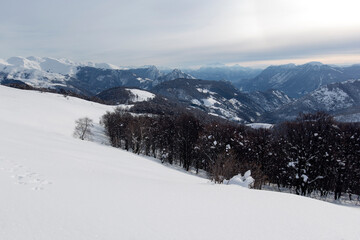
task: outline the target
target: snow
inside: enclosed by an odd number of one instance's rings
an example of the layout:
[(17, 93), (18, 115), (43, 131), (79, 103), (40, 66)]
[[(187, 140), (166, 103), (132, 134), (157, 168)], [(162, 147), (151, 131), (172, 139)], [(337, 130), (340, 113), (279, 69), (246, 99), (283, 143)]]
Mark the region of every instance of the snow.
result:
[(12, 57), (7, 60), (8, 64), (12, 65), (12, 66), (21, 68), (22, 69), (32, 69), (41, 70), (41, 68), (39, 62), (30, 60), (22, 57)]
[(147, 82), (152, 80), (148, 78), (146, 78), (144, 79), (140, 77), (135, 78), (141, 83)]
[(216, 93), (209, 90), (205, 88), (196, 88), (198, 92), (207, 94), (216, 95)]
[(5, 59), (0, 59), (0, 67), (1, 69), (6, 66), (7, 66), (11, 65), (4, 60)]
[(68, 74), (71, 75), (76, 73), (76, 66), (73, 62), (73, 64), (69, 64), (68, 62), (55, 59), (51, 58), (45, 58), (41, 60), (40, 65), (42, 70), (45, 71), (62, 74), (64, 75)]
[(191, 103), (195, 105), (199, 105), (200, 106), (201, 105), (200, 101), (196, 99), (193, 99), (192, 98)]
[(225, 179), (224, 184), (231, 185), (236, 185), (247, 188), (250, 188), (254, 182), (254, 180), (251, 176), (251, 171), (249, 170), (246, 172), (245, 173), (243, 177), (241, 174), (239, 174), (233, 177), (229, 180), (226, 180)]
[(341, 89), (339, 88), (334, 88), (330, 90), (326, 85), (318, 90), (311, 94), (317, 101), (318, 102), (323, 105), (325, 110), (329, 111), (333, 111), (339, 109), (341, 109), (352, 106), (354, 102), (348, 94)]
[(304, 174), (302, 174), (301, 177), (302, 177), (304, 182), (307, 182), (308, 180), (308, 176)]
[(218, 100), (217, 102), (213, 97), (209, 97), (205, 99), (202, 99), (203, 104), (207, 107), (212, 107), (216, 104), (219, 104)]
[(76, 73), (76, 68), (79, 66), (86, 66), (107, 69), (118, 69), (120, 68), (112, 64), (104, 63), (98, 63), (88, 62), (80, 63), (82, 62), (77, 63), (72, 61), (68, 59), (58, 59), (47, 57), (35, 57), (33, 56), (25, 58), (26, 57), (17, 56), (19, 57), (12, 57), (5, 61), (4, 60), (0, 61), (0, 64), (8, 65), (19, 70), (30, 69), (34, 70), (45, 71), (55, 73), (66, 75), (67, 74), (72, 74)]
[(261, 128), (265, 129), (269, 129), (273, 127), (273, 124), (263, 123), (249, 123), (251, 124), (247, 124), (245, 125), (254, 129), (261, 129)]
[[(216, 100), (217, 99), (213, 96), (217, 94), (216, 93), (208, 91), (207, 89), (197, 88), (198, 91), (204, 93), (210, 94), (211, 95), (207, 98), (200, 99), (200, 101), (196, 99), (191, 100), (192, 104), (200, 106), (202, 105), (208, 108), (209, 113), (208, 114), (215, 116), (232, 120), (232, 121), (243, 122), (243, 119), (239, 118), (237, 115), (236, 111), (231, 109), (224, 109), (227, 107), (223, 105), (223, 104)], [(235, 108), (236, 109), (240, 108), (242, 105), (240, 102), (235, 99), (230, 99), (229, 101)], [(224, 98), (219, 101), (226, 102)]]
[(94, 63), (90, 62), (84, 65), (89, 66), (91, 66), (97, 68), (108, 69), (112, 69), (117, 70), (124, 69), (122, 68), (121, 68), (115, 65), (107, 63)]
[(244, 105), (236, 99), (235, 98), (231, 98), (229, 101), (235, 108), (239, 108), (240, 107)]
[(134, 102), (141, 102), (150, 100), (154, 98), (155, 96), (155, 94), (151, 93), (150, 92), (138, 89), (126, 89), (126, 90), (131, 92), (133, 95), (134, 96), (131, 101)]
[[(76, 240), (159, 239), (208, 239), (235, 239), (240, 237), (244, 239), (266, 239), (270, 240), (289, 239), (327, 239), (360, 239), (360, 209), (341, 206), (303, 197), (281, 193), (253, 190), (233, 185), (224, 185), (212, 184), (208, 180), (166, 167), (155, 160), (136, 155), (95, 142), (82, 141), (72, 137), (75, 120), (88, 115), (96, 124), (100, 116), (114, 108), (74, 98), (58, 95), (13, 89), (0, 86), (0, 188), (2, 192), (0, 199), (0, 239), (13, 240), (55, 240), (72, 239)], [(101, 126), (97, 125), (97, 131), (101, 131)], [(94, 138), (99, 139), (96, 133)]]

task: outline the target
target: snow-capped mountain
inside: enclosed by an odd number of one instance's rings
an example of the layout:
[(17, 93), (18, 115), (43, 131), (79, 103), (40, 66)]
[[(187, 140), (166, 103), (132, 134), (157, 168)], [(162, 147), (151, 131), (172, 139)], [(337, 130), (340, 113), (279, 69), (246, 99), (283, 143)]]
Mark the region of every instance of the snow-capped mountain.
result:
[(194, 78), (176, 69), (168, 74), (161, 73), (155, 66), (151, 66), (132, 69), (122, 69), (111, 64), (86, 62), (87, 63), (76, 63), (66, 59), (43, 58), (35, 57), (12, 57), (6, 61), (0, 59), (0, 83), (15, 81), (20, 81), (31, 86), (39, 88), (53, 88), (58, 89), (60, 88), (70, 90), (82, 94), (92, 96), (110, 88), (122, 86), (127, 87), (136, 87), (145, 89), (149, 89), (161, 82), (175, 79), (180, 77), (185, 78)]
[(29, 70), (43, 72), (59, 74), (64, 75), (72, 75), (76, 73), (77, 67), (81, 66), (85, 66), (106, 69), (119, 69), (121, 68), (111, 64), (104, 63), (100, 63), (86, 62), (87, 63), (76, 62), (66, 59), (59, 59), (44, 57), (43, 58), (31, 56), (26, 58), (24, 57), (12, 57), (7, 60), (0, 60), (0, 70), (6, 72), (20, 72), (25, 70)]
[(7, 80), (18, 80), (34, 87), (48, 88), (67, 87), (67, 82), (78, 72), (78, 68), (84, 66), (94, 67), (104, 69), (119, 69), (116, 66), (104, 63), (94, 63), (90, 62), (84, 63), (77, 63), (67, 59), (59, 59), (44, 57), (45, 58), (35, 57), (12, 57), (5, 61), (1, 59), (0, 64), (0, 70), (2, 77), (0, 81)]
[(349, 118), (353, 114), (360, 114), (360, 80), (350, 80), (339, 83), (335, 83), (320, 87), (320, 88), (293, 102), (286, 105), (271, 113), (267, 114), (265, 119), (269, 120), (271, 119), (276, 121), (289, 120), (296, 118), (299, 112), (308, 113), (312, 113), (318, 111), (324, 111), (333, 115), (338, 115), (339, 120), (346, 120), (346, 114)]
[(318, 62), (311, 62), (303, 65), (288, 64), (277, 66), (270, 66), (263, 71), (256, 77), (250, 80), (244, 81), (239, 84), (243, 90), (250, 91), (274, 89), (280, 90), (292, 97), (298, 98), (307, 94), (325, 85), (337, 82), (341, 82), (350, 79), (356, 79), (360, 78), (360, 65), (354, 65), (350, 67), (342, 67), (326, 65)]
[(170, 72), (162, 76), (158, 79), (161, 82), (168, 81), (176, 79), (195, 79), (195, 77), (194, 77), (189, 74), (185, 73), (182, 71), (178, 69), (175, 69)]
[(243, 122), (253, 122), (262, 114), (267, 111), (276, 109), (284, 104), (291, 102), (291, 99), (287, 96), (279, 91), (270, 91), (266, 93), (256, 92), (258, 93), (250, 94), (241, 92), (233, 86), (230, 82), (220, 81), (213, 81), (194, 79), (175, 79), (177, 80), (163, 82), (152, 89), (153, 92), (164, 97), (177, 100), (194, 108), (202, 110), (212, 115), (224, 118), (232, 121)]
[(69, 76), (76, 72), (76, 65), (71, 62), (67, 62), (53, 59), (49, 58), (39, 58), (31, 57), (27, 58), (19, 57), (13, 57), (5, 61), (0, 61), (0, 71), (2, 74), (0, 81), (7, 80), (17, 80), (22, 81), (26, 83), (35, 87), (44, 87), (65, 86)]

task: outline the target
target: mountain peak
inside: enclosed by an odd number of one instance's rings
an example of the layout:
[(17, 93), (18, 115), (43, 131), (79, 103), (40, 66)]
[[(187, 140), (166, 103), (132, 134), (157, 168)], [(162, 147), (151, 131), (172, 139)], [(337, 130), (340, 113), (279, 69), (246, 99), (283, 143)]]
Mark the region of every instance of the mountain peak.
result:
[(186, 74), (184, 72), (179, 69), (176, 68), (171, 71), (172, 73), (181, 74)]
[(290, 64), (286, 64), (275, 66), (276, 67), (280, 67), (281, 68), (288, 69), (296, 67), (297, 66), (293, 63), (288, 63)]
[(309, 62), (303, 65), (317, 66), (320, 66), (325, 65), (323, 63), (315, 61), (311, 61), (313, 62)]
[(160, 81), (168, 81), (181, 78), (182, 79), (195, 79), (195, 77), (194, 77), (189, 74), (185, 73), (179, 69), (173, 69), (172, 71), (165, 75), (161, 77)]

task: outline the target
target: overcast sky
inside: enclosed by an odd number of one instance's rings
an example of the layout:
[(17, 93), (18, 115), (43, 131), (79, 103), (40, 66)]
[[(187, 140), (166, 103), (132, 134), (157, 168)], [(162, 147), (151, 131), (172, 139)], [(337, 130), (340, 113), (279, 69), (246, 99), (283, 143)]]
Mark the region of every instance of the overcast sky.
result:
[(161, 66), (179, 67), (205, 65), (213, 63), (236, 64), (251, 66), (287, 63), (301, 63), (312, 61), (341, 64), (360, 63), (360, 0), (354, 0), (221, 0), (86, 0), (2, 0), (0, 19), (0, 58), (6, 59), (12, 56), (45, 56), (71, 59), (75, 61), (85, 61), (106, 62), (124, 66), (153, 64)]

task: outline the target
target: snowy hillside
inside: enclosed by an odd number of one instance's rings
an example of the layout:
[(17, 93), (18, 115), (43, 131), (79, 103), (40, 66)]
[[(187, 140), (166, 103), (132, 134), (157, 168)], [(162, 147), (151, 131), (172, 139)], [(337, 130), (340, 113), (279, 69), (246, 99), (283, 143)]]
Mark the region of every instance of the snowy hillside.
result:
[[(47, 93), (20, 90), (0, 86), (0, 187), (2, 194), (0, 201), (0, 239), (13, 240), (55, 240), (72, 239), (77, 240), (148, 239), (208, 239), (292, 239), (344, 239), (351, 240), (360, 239), (360, 209), (340, 206), (303, 197), (273, 192), (251, 190), (233, 185), (213, 185), (208, 180), (165, 167), (156, 161), (93, 142), (83, 141), (73, 138), (74, 121), (80, 117), (88, 116), (97, 123), (101, 115), (113, 107)], [(96, 140), (102, 139), (100, 126), (96, 125)]]
[(125, 89), (128, 90), (131, 94), (132, 96), (131, 101), (134, 102), (141, 102), (150, 100), (154, 98), (155, 96), (155, 94), (149, 92), (144, 90), (136, 89)]

